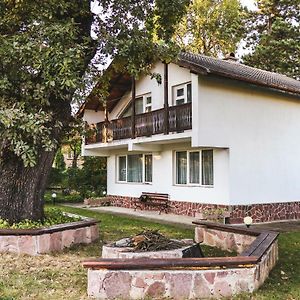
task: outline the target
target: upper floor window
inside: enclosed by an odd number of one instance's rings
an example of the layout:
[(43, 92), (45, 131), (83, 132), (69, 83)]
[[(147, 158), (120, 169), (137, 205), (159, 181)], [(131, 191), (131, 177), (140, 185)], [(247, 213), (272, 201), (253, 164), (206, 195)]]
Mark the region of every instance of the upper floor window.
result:
[(186, 103), (188, 103), (192, 101), (192, 96), (191, 83), (188, 83), (184, 84), (176, 86), (173, 87), (173, 101), (174, 105), (180, 105)]
[[(135, 102), (135, 111), (136, 115), (144, 113), (149, 112), (152, 110), (152, 98), (151, 93), (149, 93), (144, 95), (136, 97)], [(120, 117), (127, 117), (132, 115), (132, 109), (131, 102), (130, 102), (125, 109), (121, 114)]]
[(176, 178), (176, 184), (184, 185), (187, 184), (191, 184), (207, 186), (211, 186), (214, 184), (213, 157), (213, 150), (201, 150), (199, 151), (177, 151), (175, 154)]

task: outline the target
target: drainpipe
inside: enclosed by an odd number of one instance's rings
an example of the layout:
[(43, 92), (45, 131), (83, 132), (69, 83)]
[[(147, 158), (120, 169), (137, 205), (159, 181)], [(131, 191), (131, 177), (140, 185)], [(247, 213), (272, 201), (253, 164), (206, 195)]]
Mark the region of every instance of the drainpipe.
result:
[(132, 129), (131, 137), (133, 140), (136, 136), (135, 127), (136, 117), (135, 119), (136, 114), (135, 105), (136, 96), (136, 92), (135, 79), (133, 75), (132, 80), (132, 111), (131, 126), (132, 126), (131, 130)]
[(165, 61), (164, 64), (164, 134), (169, 134), (169, 115), (168, 92), (168, 65)]

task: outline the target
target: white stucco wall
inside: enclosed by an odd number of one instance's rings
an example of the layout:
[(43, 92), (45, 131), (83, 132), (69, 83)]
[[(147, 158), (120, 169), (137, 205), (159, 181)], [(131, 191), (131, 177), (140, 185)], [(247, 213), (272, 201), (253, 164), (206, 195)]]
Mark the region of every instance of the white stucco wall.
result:
[(104, 116), (104, 111), (97, 111), (97, 112), (93, 110), (87, 110), (87, 108), (84, 112), (83, 119), (85, 121), (89, 124), (93, 124), (104, 121), (105, 115)]
[[(182, 186), (175, 186), (173, 179), (173, 151), (179, 147), (187, 148), (191, 146), (187, 144), (178, 145), (155, 142), (155, 145), (163, 144), (159, 160), (154, 159), (153, 174), (153, 185), (117, 183), (115, 174), (116, 168), (116, 154), (126, 154), (127, 148), (125, 144), (117, 150), (105, 149), (95, 149), (92, 155), (109, 155), (108, 162), (108, 193), (117, 195), (130, 196), (138, 196), (144, 191), (169, 193), (173, 200), (205, 203), (228, 204), (244, 204), (277, 202), (300, 201), (300, 140), (299, 136), (300, 128), (300, 99), (230, 80), (210, 78), (199, 75), (191, 74), (189, 70), (170, 64), (169, 69), (169, 104), (172, 105), (172, 86), (192, 81), (192, 94), (193, 98), (192, 109), (193, 116), (192, 143), (193, 148), (210, 147), (215, 148), (214, 152), (215, 166), (215, 188)], [(159, 85), (155, 79), (146, 76), (137, 81), (136, 88), (137, 96), (152, 92), (152, 110), (163, 108), (163, 84)], [(128, 92), (123, 97), (110, 115), (110, 119), (117, 118), (120, 113), (129, 102), (132, 94)], [(97, 112), (86, 110), (83, 118), (90, 123), (101, 122), (104, 118), (103, 112)], [(152, 71), (161, 74), (163, 80), (163, 63), (158, 63)]]
[[(154, 110), (162, 108), (164, 104), (164, 88), (163, 84), (164, 76), (164, 67), (163, 63), (159, 62), (152, 68), (151, 72), (160, 74), (163, 82), (159, 85), (156, 79), (151, 79), (151, 75), (143, 76), (136, 82), (136, 97), (144, 95), (151, 92), (152, 96), (152, 110)], [(173, 105), (172, 94), (172, 87), (177, 85), (191, 81), (191, 73), (187, 69), (179, 67), (175, 64), (169, 64), (169, 106)], [(118, 118), (119, 115), (129, 103), (131, 99), (131, 91), (128, 91), (120, 100), (113, 110), (109, 115), (110, 120)], [(92, 110), (85, 110), (83, 119), (90, 124), (100, 122), (104, 120), (104, 112), (96, 112)]]
[(218, 146), (230, 148), (230, 204), (243, 204), (276, 202), (299, 201), (300, 197), (300, 99), (261, 89), (257, 87), (246, 86), (230, 80), (210, 79), (199, 76), (198, 101), (193, 101), (193, 122), (195, 120), (194, 111), (198, 116), (196, 123), (193, 123), (193, 130), (197, 125), (197, 130), (193, 132), (192, 142), (193, 146)]
[(200, 203), (229, 204), (228, 175), (229, 168), (228, 167), (228, 150), (222, 149), (214, 149), (214, 186), (212, 187), (191, 186), (175, 185), (174, 174), (175, 176), (174, 163), (174, 150), (187, 150), (191, 149), (190, 144), (173, 144), (163, 146), (163, 150), (158, 154), (154, 153), (153, 162), (153, 180), (152, 184), (132, 183), (118, 183), (116, 174), (117, 170), (117, 155), (131, 154), (128, 152), (116, 151), (108, 157), (107, 174), (108, 188), (107, 192), (111, 195), (116, 195), (138, 197), (144, 192), (169, 193), (171, 200), (184, 201)]

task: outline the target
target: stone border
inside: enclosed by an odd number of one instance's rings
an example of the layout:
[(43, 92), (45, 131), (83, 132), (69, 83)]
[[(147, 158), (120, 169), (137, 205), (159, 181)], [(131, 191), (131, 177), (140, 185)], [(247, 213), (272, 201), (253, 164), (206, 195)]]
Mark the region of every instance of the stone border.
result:
[(80, 244), (88, 244), (98, 239), (99, 233), (98, 220), (87, 218), (85, 218), (81, 221), (68, 223), (50, 226), (51, 227), (36, 229), (0, 229), (0, 252), (9, 252), (21, 254), (38, 255), (57, 251), (61, 251), (65, 248), (69, 248), (71, 245)]
[[(169, 211), (170, 213), (195, 217), (199, 214), (206, 210), (213, 209), (226, 209), (226, 211), (230, 212), (230, 216), (228, 220), (230, 224), (242, 224), (245, 216), (251, 216), (254, 223), (268, 222), (284, 220), (296, 220), (300, 219), (300, 201), (294, 202), (270, 203), (246, 205), (223, 205), (199, 203), (187, 202), (170, 200)], [(114, 195), (108, 195), (106, 198), (111, 204), (113, 206), (129, 208), (135, 209), (135, 203), (139, 198)], [(87, 200), (86, 205), (98, 205), (94, 203), (89, 203)], [(155, 207), (151, 208), (147, 207), (148, 210), (157, 210)]]
[(115, 298), (130, 299), (139, 299), (147, 297), (154, 299), (168, 298), (177, 299), (192, 299), (229, 297), (244, 292), (252, 292), (261, 286), (278, 259), (278, 245), (277, 241), (278, 233), (270, 232), (264, 232), (205, 222), (195, 222), (195, 239), (210, 245), (220, 247), (227, 250), (235, 250), (239, 252), (239, 256), (235, 257), (203, 258), (141, 259), (99, 259), (89, 260), (83, 263), (84, 267), (88, 268), (88, 296), (99, 299), (111, 299)]

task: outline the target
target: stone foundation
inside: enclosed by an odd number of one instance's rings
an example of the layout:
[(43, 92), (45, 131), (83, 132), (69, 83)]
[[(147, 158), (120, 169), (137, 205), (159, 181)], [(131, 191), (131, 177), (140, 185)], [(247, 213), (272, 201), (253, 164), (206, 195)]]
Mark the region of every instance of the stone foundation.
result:
[(10, 252), (20, 254), (36, 255), (60, 251), (73, 245), (78, 244), (88, 244), (99, 238), (99, 228), (96, 220), (89, 219), (88, 220), (52, 226), (47, 228), (26, 230), (18, 229), (5, 229), (0, 230), (0, 252)]
[[(196, 217), (204, 211), (219, 209), (224, 209), (230, 213), (228, 220), (230, 224), (242, 224), (245, 216), (251, 216), (254, 223), (268, 222), (286, 220), (295, 220), (300, 219), (300, 202), (273, 203), (265, 204), (241, 205), (228, 206), (228, 205), (205, 204), (197, 203), (176, 201), (170, 200), (170, 207), (169, 212), (175, 214)], [(129, 208), (135, 208), (134, 203), (139, 198), (111, 195), (106, 197), (113, 207), (114, 206)], [(157, 210), (157, 208), (153, 207), (153, 211)]]

